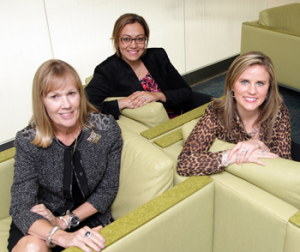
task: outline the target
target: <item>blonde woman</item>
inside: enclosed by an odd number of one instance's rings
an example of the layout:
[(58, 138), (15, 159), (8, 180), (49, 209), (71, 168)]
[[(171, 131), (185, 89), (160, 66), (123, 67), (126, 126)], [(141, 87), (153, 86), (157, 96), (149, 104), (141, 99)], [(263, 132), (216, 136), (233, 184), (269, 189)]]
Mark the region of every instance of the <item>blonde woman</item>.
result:
[(35, 75), (33, 83), (33, 116), (29, 125), (24, 129), (18, 132), (15, 141), (16, 149), (14, 178), (11, 190), (11, 205), (10, 212), (12, 219), (8, 247), (9, 251), (59, 251), (71, 246), (75, 246), (85, 251), (99, 251), (105, 247), (105, 238), (98, 233), (101, 228), (113, 221), (110, 210), (110, 206), (114, 199), (118, 189), (120, 161), (122, 144), (121, 133), (119, 128), (113, 117), (100, 114), (86, 99), (79, 76), (71, 66), (61, 60), (49, 60), (40, 66)]
[[(199, 121), (188, 138), (178, 159), (177, 171), (181, 176), (204, 175), (218, 173), (224, 170), (224, 168), (230, 164), (235, 163), (240, 165), (244, 162), (250, 162), (262, 165), (266, 165), (259, 159), (264, 158), (268, 158), (272, 159), (278, 157), (291, 159), (291, 133), (289, 113), (279, 94), (273, 66), (271, 60), (266, 56), (259, 52), (249, 52), (237, 57), (230, 67), (227, 74), (225, 84), (225, 100), (216, 100), (208, 106), (205, 114)], [(216, 137), (224, 141), (236, 144), (233, 148), (215, 153), (209, 152), (209, 150)]]

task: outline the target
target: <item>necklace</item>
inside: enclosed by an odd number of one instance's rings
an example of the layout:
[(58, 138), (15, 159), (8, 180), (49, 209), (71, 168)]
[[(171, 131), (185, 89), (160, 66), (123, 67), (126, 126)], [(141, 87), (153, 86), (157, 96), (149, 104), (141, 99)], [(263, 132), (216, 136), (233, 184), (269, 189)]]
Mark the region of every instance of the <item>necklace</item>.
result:
[(261, 126), (257, 125), (254, 130), (255, 131), (249, 132), (246, 131), (246, 132), (250, 137), (254, 137), (258, 131), (260, 127)]
[(139, 72), (137, 77), (138, 77), (139, 80), (140, 70), (141, 68), (139, 63)]
[(141, 67), (141, 61), (139, 58), (139, 63), (138, 67), (132, 69), (134, 70), (134, 71), (138, 69), (139, 67), (139, 71), (137, 76), (139, 80), (140, 71)]
[(139, 58), (139, 63), (137, 67), (132, 69), (134, 70), (134, 71), (140, 67), (141, 60)]

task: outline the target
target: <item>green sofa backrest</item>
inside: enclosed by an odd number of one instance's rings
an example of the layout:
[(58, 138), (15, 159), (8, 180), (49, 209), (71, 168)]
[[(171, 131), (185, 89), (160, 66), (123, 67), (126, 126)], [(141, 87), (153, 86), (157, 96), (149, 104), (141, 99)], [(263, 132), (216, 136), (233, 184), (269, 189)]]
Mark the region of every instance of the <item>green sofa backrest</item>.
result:
[(300, 34), (300, 3), (293, 3), (264, 10), (259, 13), (259, 24), (262, 25), (279, 29), (285, 30), (299, 34)]

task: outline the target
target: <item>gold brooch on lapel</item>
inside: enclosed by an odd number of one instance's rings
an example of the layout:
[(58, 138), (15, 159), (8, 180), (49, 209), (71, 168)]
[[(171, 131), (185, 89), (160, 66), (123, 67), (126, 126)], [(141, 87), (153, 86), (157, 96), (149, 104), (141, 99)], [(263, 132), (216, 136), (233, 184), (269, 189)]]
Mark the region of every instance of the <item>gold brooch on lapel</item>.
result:
[(91, 134), (87, 140), (95, 144), (98, 144), (99, 139), (103, 136), (99, 134), (97, 134), (93, 131), (92, 130)]

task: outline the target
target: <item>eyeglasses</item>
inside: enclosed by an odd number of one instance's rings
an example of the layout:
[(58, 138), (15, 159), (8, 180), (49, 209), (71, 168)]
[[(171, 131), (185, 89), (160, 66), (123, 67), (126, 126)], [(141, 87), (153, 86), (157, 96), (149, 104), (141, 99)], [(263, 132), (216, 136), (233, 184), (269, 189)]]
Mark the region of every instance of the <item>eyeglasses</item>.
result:
[(134, 40), (137, 44), (144, 44), (146, 42), (147, 38), (143, 36), (141, 36), (139, 37), (134, 38), (130, 37), (119, 37), (120, 41), (121, 39), (122, 44), (132, 44), (130, 43)]

